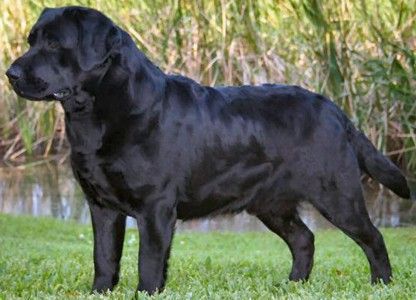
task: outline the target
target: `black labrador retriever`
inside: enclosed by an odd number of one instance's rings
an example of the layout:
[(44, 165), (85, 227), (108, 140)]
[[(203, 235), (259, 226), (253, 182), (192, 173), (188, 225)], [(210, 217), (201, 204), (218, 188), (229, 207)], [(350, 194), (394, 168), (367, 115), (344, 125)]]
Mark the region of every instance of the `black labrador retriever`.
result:
[(119, 278), (119, 265), (124, 237), (126, 215), (137, 219), (140, 236), (139, 265), (140, 277), (138, 290), (150, 293), (163, 290), (167, 274), (167, 265), (176, 220), (197, 218), (209, 215), (246, 211), (257, 217), (288, 244), (294, 258), (290, 280), (306, 280), (311, 272), (314, 250), (314, 236), (297, 214), (298, 202), (308, 201), (333, 224), (354, 240), (364, 251), (370, 264), (372, 281), (390, 282), (392, 274), (388, 256), (381, 234), (371, 223), (363, 198), (360, 176), (362, 170), (403, 198), (410, 198), (409, 189), (405, 178), (397, 167), (379, 152), (334, 103), (322, 96), (296, 86), (267, 84), (259, 86), (221, 87), (203, 86), (186, 77), (165, 74), (140, 52), (129, 35), (101, 13), (93, 9), (78, 7), (64, 7), (44, 10), (28, 36), (30, 49), (12, 64), (7, 75), (17, 95), (32, 100), (58, 100), (64, 108), (67, 134), (71, 147), (71, 160), (73, 171), (87, 197), (91, 212), (94, 237), (94, 257), (95, 273), (93, 290), (100, 292), (113, 289)]

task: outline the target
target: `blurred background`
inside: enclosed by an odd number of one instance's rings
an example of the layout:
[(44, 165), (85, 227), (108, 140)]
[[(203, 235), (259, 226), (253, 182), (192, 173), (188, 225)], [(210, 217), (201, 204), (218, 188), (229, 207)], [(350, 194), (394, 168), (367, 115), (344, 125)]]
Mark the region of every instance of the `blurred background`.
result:
[[(44, 7), (53, 7), (65, 5), (82, 5), (99, 9), (130, 34), (144, 53), (166, 73), (180, 73), (207, 85), (231, 85), (271, 83), (297, 84), (327, 96), (337, 103), (378, 148), (404, 170), (416, 190), (416, 0), (333, 0), (329, 1), (313, 0), (204, 0), (186, 1), (182, 0), (96, 1), (3, 0), (0, 5), (0, 213), (43, 215), (64, 219), (74, 219), (82, 223), (89, 222), (88, 208), (68, 166), (69, 146), (65, 138), (64, 115), (59, 103), (33, 103), (17, 97), (11, 90), (4, 74), (11, 62), (29, 48), (26, 40), (27, 34)], [(407, 226), (416, 224), (416, 206), (414, 202), (399, 199), (367, 178), (363, 178), (367, 204), (372, 220), (379, 226)], [(217, 218), (178, 224), (179, 230), (263, 230), (264, 226), (243, 213), (238, 216)], [(302, 215), (306, 223), (313, 229), (330, 226), (310, 207), (306, 205), (302, 208)], [(129, 220), (131, 227), (136, 225)]]

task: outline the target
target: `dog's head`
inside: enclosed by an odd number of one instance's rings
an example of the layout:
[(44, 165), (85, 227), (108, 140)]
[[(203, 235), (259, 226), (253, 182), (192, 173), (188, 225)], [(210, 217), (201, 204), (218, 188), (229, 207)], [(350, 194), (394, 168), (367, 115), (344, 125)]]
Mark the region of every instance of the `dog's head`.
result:
[(96, 10), (80, 7), (65, 7), (44, 10), (30, 32), (27, 40), (30, 46), (29, 50), (13, 62), (6, 73), (13, 88), (18, 95), (31, 100), (60, 100), (70, 97), (76, 89), (81, 89), (83, 85), (91, 84), (99, 78), (112, 54), (117, 51), (121, 44), (121, 30), (114, 25), (109, 19)]

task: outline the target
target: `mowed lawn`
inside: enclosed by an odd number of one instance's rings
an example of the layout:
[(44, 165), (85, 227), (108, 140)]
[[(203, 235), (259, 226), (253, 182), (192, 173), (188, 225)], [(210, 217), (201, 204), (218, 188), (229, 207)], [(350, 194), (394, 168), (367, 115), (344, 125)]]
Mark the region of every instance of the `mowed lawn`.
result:
[[(337, 230), (321, 230), (316, 233), (316, 243), (315, 264), (309, 283), (291, 283), (287, 279), (291, 264), (291, 257), (286, 245), (270, 232), (236, 233), (178, 233), (175, 238), (170, 261), (169, 278), (165, 291), (153, 299), (321, 299), (325, 298), (340, 299), (416, 299), (416, 228), (382, 229), (386, 241), (394, 271), (394, 282), (387, 286), (380, 284), (372, 286), (369, 282), (369, 270), (367, 262), (361, 250), (348, 238)], [(92, 233), (89, 226), (45, 218), (15, 217), (0, 214), (0, 299), (104, 299), (132, 299), (138, 281), (137, 268), (138, 239), (136, 231), (128, 229), (122, 262), (120, 283), (113, 293), (104, 296), (89, 294), (93, 274), (92, 253)], [(139, 299), (147, 297), (139, 293)]]

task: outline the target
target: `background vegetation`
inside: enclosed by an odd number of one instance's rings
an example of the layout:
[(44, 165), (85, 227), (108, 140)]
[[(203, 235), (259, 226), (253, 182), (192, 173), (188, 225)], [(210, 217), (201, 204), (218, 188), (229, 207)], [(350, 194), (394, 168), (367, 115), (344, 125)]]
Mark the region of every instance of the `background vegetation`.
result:
[[(180, 233), (175, 236), (170, 263), (169, 278), (165, 292), (152, 299), (356, 299), (414, 299), (415, 257), (416, 243), (414, 228), (383, 229), (393, 269), (394, 279), (390, 285), (371, 285), (368, 264), (361, 249), (351, 240), (339, 231), (329, 230), (321, 230), (316, 233), (316, 243), (315, 262), (310, 280), (306, 283), (294, 283), (287, 280), (291, 265), (291, 256), (285, 243), (270, 232), (242, 233)], [(0, 299), (132, 299), (138, 281), (137, 268), (138, 239), (136, 230), (127, 230), (122, 262), (120, 284), (107, 298), (89, 294), (93, 275), (92, 248), (92, 234), (90, 226), (43, 218), (15, 217), (0, 214)], [(148, 298), (142, 295), (139, 299)]]
[[(140, 1), (92, 0), (3, 0), (0, 4), (1, 15), (0, 26), (0, 74), (4, 73), (11, 61), (25, 51), (28, 46), (25, 40), (27, 33), (45, 6), (51, 7), (69, 4), (77, 4), (94, 7), (109, 15), (118, 24), (129, 32), (143, 51), (165, 71), (185, 74), (207, 85), (252, 84), (276, 82), (300, 85), (331, 97), (371, 139), (375, 145), (409, 170), (416, 170), (416, 0), (327, 0), (198, 0), (194, 1), (178, 0), (144, 0)], [(62, 112), (58, 104), (30, 103), (16, 97), (2, 75), (0, 79), (0, 154), (6, 162), (23, 163), (33, 156), (54, 157), (50, 155), (65, 153), (66, 149)]]

